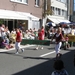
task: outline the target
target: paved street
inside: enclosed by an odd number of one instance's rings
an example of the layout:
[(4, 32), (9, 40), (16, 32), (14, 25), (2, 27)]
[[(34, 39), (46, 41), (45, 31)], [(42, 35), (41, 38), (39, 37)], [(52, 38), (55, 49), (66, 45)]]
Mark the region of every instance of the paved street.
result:
[[(44, 46), (44, 48), (42, 51), (41, 49), (35, 50), (35, 46), (33, 46), (29, 47), (29, 46), (25, 48), (25, 50), (22, 54), (21, 50), (18, 55), (14, 54), (15, 52), (15, 50), (0, 52), (0, 75), (51, 75), (51, 72), (54, 71), (53, 66), (55, 54), (54, 47), (53, 43), (52, 45), (48, 46)], [(68, 71), (69, 75), (75, 75), (75, 68), (73, 64), (73, 56), (75, 52), (74, 47), (72, 47), (68, 50), (61, 50), (61, 52), (63, 55), (61, 58), (64, 62), (66, 70)]]

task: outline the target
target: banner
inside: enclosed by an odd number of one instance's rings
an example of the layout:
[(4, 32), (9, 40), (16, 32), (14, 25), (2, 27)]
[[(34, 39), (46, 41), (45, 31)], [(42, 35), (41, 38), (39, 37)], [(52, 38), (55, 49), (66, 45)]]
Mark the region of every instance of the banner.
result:
[[(69, 39), (69, 42), (75, 42), (75, 35), (68, 35)], [(66, 37), (66, 36), (67, 35), (63, 36)]]
[(40, 45), (50, 45), (50, 40), (36, 40), (26, 39), (22, 39), (21, 45), (31, 44)]

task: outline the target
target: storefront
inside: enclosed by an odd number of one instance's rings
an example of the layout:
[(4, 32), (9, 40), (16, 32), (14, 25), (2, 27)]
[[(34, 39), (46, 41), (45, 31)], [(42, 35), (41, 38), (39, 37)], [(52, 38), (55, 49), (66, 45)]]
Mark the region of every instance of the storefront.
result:
[[(20, 25), (22, 25), (25, 31), (26, 29), (30, 29), (31, 28), (33, 29), (33, 27), (36, 27), (36, 25), (39, 26), (39, 18), (32, 15), (30, 13), (25, 13), (25, 12), (17, 12), (17, 11), (2, 10), (0, 9), (0, 21), (3, 21), (4, 24), (7, 26), (8, 26), (9, 29), (11, 31), (12, 29), (19, 27)], [(35, 24), (35, 25), (34, 24)], [(34, 26), (33, 25), (34, 25)]]

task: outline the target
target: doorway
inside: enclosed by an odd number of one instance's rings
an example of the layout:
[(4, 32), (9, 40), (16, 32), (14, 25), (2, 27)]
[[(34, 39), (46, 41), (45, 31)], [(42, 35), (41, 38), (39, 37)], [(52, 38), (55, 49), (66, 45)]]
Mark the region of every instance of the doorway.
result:
[(8, 28), (10, 32), (13, 30), (13, 21), (8, 21)]

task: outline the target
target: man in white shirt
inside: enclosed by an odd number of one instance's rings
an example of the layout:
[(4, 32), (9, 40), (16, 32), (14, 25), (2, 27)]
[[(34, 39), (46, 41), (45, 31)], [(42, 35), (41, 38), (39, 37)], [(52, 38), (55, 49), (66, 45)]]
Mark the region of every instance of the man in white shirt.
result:
[(5, 25), (2, 25), (0, 29), (1, 29), (1, 37), (4, 39), (6, 35), (5, 30)]

